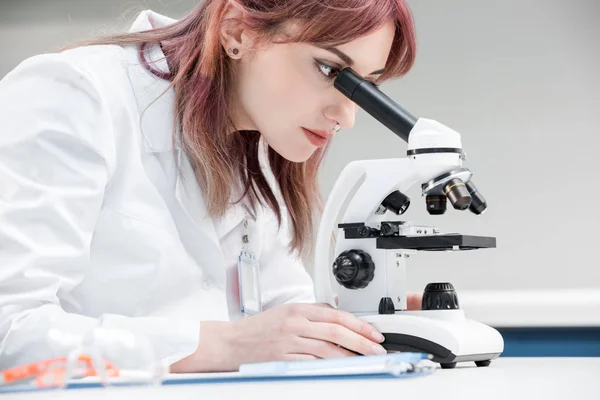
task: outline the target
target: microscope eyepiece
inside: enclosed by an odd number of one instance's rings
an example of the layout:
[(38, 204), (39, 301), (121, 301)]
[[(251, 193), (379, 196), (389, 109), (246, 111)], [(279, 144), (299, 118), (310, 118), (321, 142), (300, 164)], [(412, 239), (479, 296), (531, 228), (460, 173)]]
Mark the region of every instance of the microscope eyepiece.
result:
[(352, 100), (355, 91), (364, 81), (364, 79), (350, 68), (346, 68), (340, 71), (334, 82), (334, 87), (340, 91), (344, 95)]
[(349, 67), (340, 71), (334, 82), (334, 87), (393, 132), (408, 143), (408, 137), (418, 119), (377, 88), (376, 86), (365, 80)]

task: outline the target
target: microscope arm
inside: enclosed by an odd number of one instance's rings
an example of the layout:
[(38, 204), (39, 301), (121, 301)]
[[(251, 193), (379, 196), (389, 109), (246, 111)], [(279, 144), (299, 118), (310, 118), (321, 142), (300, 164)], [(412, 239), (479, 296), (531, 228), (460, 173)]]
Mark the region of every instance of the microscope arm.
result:
[(412, 160), (407, 158), (399, 159), (369, 160), (362, 160), (351, 162), (344, 168), (336, 182), (328, 198), (319, 226), (315, 249), (314, 282), (317, 301), (336, 305), (330, 282), (331, 253), (331, 235), (340, 221), (347, 222), (364, 222), (370, 220), (385, 197), (395, 189), (409, 188), (417, 181), (417, 175), (412, 173), (400, 174), (396, 171), (414, 171), (409, 166)]

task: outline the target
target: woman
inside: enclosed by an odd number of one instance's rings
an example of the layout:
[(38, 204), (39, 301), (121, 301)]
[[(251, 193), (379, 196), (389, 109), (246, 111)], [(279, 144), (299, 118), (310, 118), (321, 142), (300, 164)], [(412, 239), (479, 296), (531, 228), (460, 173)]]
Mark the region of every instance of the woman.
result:
[[(65, 351), (48, 337), (79, 337), (95, 327), (124, 329), (145, 336), (155, 346), (157, 357), (179, 372), (236, 370), (242, 363), (275, 360), (295, 360), (383, 353), (381, 334), (352, 315), (315, 303), (313, 287), (299, 259), (310, 249), (313, 216), (317, 198), (317, 170), (328, 142), (340, 128), (352, 127), (357, 107), (332, 86), (337, 71), (348, 65), (375, 84), (405, 74), (414, 63), (415, 43), (411, 16), (403, 0), (334, 0), (330, 1), (206, 0), (179, 22), (148, 11), (141, 13), (128, 34), (89, 42), (56, 54), (41, 55), (25, 61), (0, 82), (0, 334), (0, 368), (52, 357)], [(258, 261), (258, 286), (260, 294), (262, 312), (242, 318), (237, 261), (242, 249), (252, 252)]]

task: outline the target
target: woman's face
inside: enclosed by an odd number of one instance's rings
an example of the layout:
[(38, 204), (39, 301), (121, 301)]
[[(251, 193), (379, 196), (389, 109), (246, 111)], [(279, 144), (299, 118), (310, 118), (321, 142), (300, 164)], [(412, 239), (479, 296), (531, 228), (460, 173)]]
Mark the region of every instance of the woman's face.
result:
[[(336, 70), (349, 66), (366, 79), (374, 82), (382, 72), (389, 54), (395, 31), (394, 24), (391, 20), (373, 33), (332, 49), (326, 49), (304, 43), (263, 45), (250, 53), (241, 48), (235, 68), (235, 90), (232, 116), (237, 129), (258, 130), (268, 144), (284, 158), (293, 162), (302, 162), (308, 159), (318, 147), (323, 147), (333, 134), (332, 129), (337, 122), (342, 128), (352, 128), (358, 107), (333, 86)], [(306, 131), (316, 131), (318, 135)]]

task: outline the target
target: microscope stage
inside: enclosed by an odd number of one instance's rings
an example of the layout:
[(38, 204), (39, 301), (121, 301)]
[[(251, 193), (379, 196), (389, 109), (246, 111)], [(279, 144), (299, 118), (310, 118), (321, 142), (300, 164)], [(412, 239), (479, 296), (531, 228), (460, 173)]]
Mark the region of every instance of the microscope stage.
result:
[(460, 250), (468, 250), (484, 248), (496, 248), (496, 238), (492, 237), (477, 236), (457, 234), (441, 234), (439, 235), (394, 236), (376, 238), (376, 247), (382, 249), (409, 249), (421, 251), (437, 251)]

